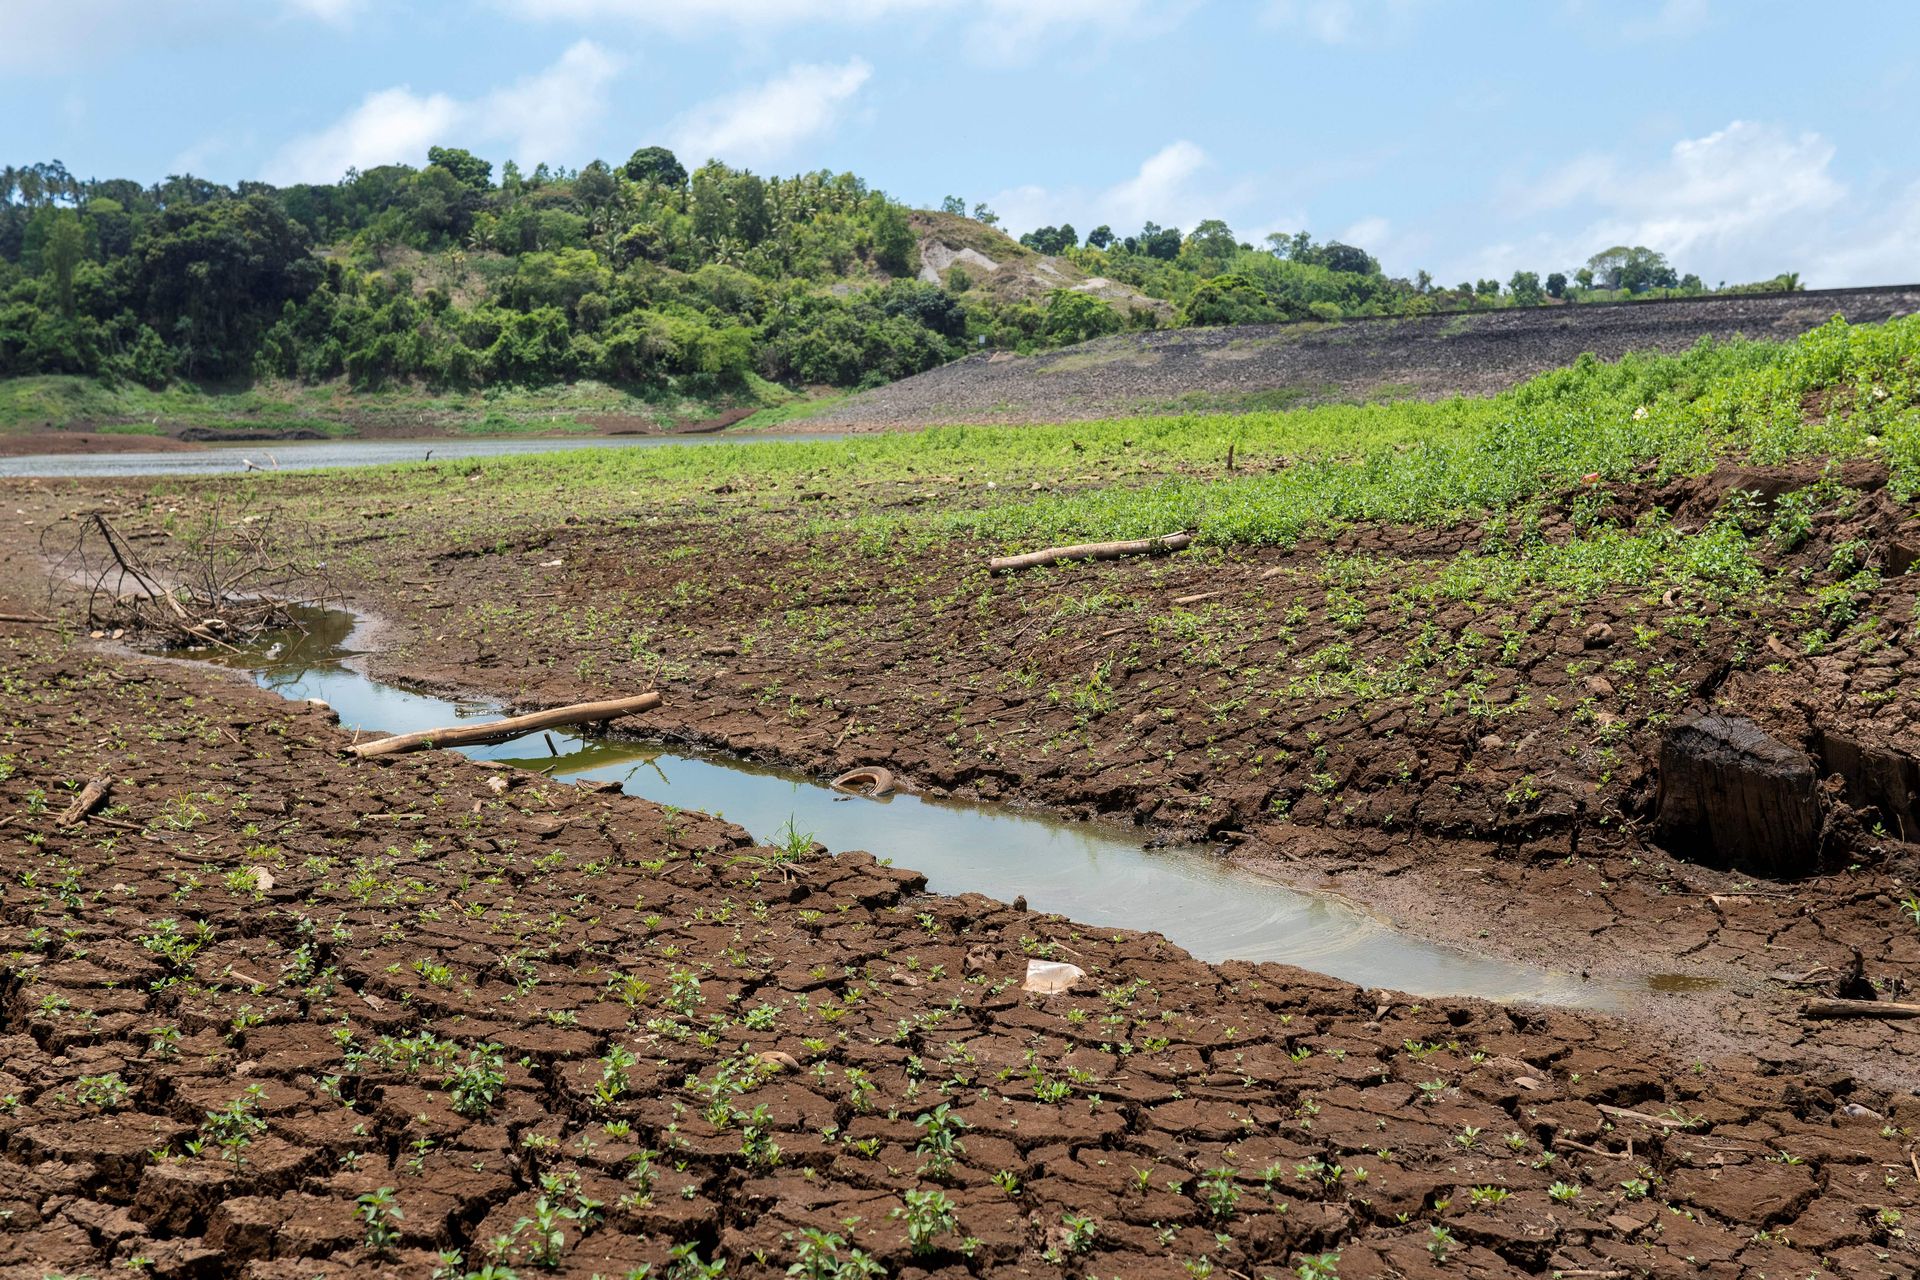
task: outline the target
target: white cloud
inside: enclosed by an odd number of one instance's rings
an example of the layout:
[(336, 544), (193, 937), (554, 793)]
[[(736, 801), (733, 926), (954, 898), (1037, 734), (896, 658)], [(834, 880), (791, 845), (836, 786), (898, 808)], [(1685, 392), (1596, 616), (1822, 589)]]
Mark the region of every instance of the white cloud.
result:
[(346, 26), (365, 6), (365, 0), (286, 0), (287, 7), (295, 12), (335, 26)]
[(137, 51), (150, 51), (157, 43), (200, 44), (267, 27), (285, 14), (343, 27), (367, 0), (274, 0), (270, 4), (245, 0), (73, 0), (0, 0), (0, 68), (47, 76), (71, 74), (77, 66)]
[(737, 164), (765, 163), (779, 159), (797, 143), (828, 132), (837, 125), (851, 101), (871, 77), (872, 67), (857, 56), (840, 65), (800, 64), (761, 86), (718, 98), (693, 108), (672, 124), (667, 131), (672, 146), (691, 164), (715, 156)]
[(1339, 233), (1336, 239), (1344, 243), (1365, 248), (1379, 257), (1381, 247), (1390, 241), (1392, 228), (1388, 219), (1375, 215), (1361, 218)]
[(1810, 260), (1783, 259), (1781, 269), (1800, 267), (1806, 281), (1826, 287), (1912, 282), (1920, 279), (1920, 181), (1915, 181), (1873, 205), (1877, 211), (1832, 239), (1824, 239)]
[(335, 181), (349, 168), (365, 168), (392, 163), (422, 163), (430, 145), (462, 142), (474, 145), (504, 144), (512, 157), (527, 163), (563, 159), (583, 129), (603, 112), (605, 88), (618, 70), (618, 60), (587, 40), (571, 46), (553, 66), (511, 85), (465, 101), (440, 93), (421, 95), (404, 85), (373, 92), (332, 126), (287, 142), (267, 163), (264, 178), (276, 184)]
[(948, 8), (956, 0), (497, 0), (512, 11), (537, 20), (583, 22), (624, 20), (686, 34), (725, 26), (731, 28), (781, 26), (818, 22), (868, 22), (898, 15)]
[(488, 93), (471, 111), (468, 123), (481, 137), (507, 139), (511, 156), (527, 164), (575, 159), (568, 155), (586, 129), (604, 113), (606, 91), (620, 70), (620, 59), (584, 39), (571, 46), (554, 65), (511, 86)]
[(977, 0), (967, 8), (974, 16), (965, 34), (966, 50), (978, 60), (997, 66), (1019, 66), (1030, 62), (1051, 46), (1092, 33), (1099, 44), (1118, 39), (1141, 39), (1167, 28), (1184, 16), (1189, 6), (1182, 3), (1157, 3), (1153, 0)]
[[(1141, 228), (1147, 220), (1189, 231), (1203, 219), (1219, 217), (1232, 222), (1250, 202), (1250, 190), (1245, 183), (1218, 185), (1208, 179), (1213, 163), (1201, 147), (1185, 139), (1172, 142), (1147, 158), (1133, 175), (1098, 191), (1028, 185), (1004, 189), (986, 201), (1001, 216), (1004, 226), (1016, 235), (1039, 226), (1069, 222), (1082, 232), (1104, 223), (1123, 236)], [(1277, 222), (1250, 233), (1243, 227), (1235, 230), (1242, 240), (1257, 239), (1282, 226)], [(1296, 220), (1284, 223), (1288, 231), (1301, 224)]]
[(1665, 41), (1678, 39), (1695, 34), (1706, 26), (1711, 16), (1709, 0), (1665, 0), (1654, 13), (1646, 17), (1629, 20), (1622, 25), (1621, 34), (1630, 41)]
[(372, 92), (352, 111), (327, 129), (289, 141), (266, 163), (264, 179), (279, 186), (300, 182), (334, 182), (350, 168), (364, 169), (390, 163), (420, 163), (430, 145), (444, 141), (461, 119), (465, 108), (446, 94), (417, 95), (407, 86)]
[(1846, 201), (1847, 187), (1832, 173), (1835, 147), (1818, 133), (1792, 131), (1756, 122), (1736, 121), (1712, 134), (1675, 143), (1661, 160), (1636, 163), (1603, 153), (1579, 157), (1504, 201), (1508, 210), (1528, 218), (1560, 213), (1580, 220), (1576, 227), (1537, 231), (1468, 256), (1455, 266), (1471, 274), (1504, 276), (1515, 268), (1548, 270), (1576, 265), (1594, 253), (1614, 244), (1643, 245), (1667, 254), (1678, 270), (1695, 272), (1709, 282), (1765, 277), (1806, 262), (1807, 245), (1832, 243), (1845, 234), (1832, 217)]
[(1171, 222), (1194, 221), (1207, 215), (1196, 212), (1192, 218), (1183, 218), (1182, 213), (1188, 208), (1193, 191), (1193, 179), (1207, 164), (1206, 153), (1191, 141), (1181, 140), (1169, 145), (1147, 159), (1135, 175), (1111, 188), (1103, 196), (1099, 204), (1122, 223), (1132, 225), (1150, 219), (1166, 219)]
[(962, 46), (973, 59), (1002, 67), (1029, 63), (1045, 47), (1090, 33), (1099, 40), (1145, 38), (1183, 18), (1198, 0), (493, 0), (508, 11), (533, 20), (587, 23), (621, 20), (684, 37), (721, 33), (734, 38), (805, 25), (864, 25), (925, 15), (963, 17)]
[(1324, 43), (1333, 44), (1345, 43), (1352, 38), (1358, 19), (1353, 0), (1273, 0), (1263, 17), (1269, 25), (1297, 29)]
[(1263, 25), (1299, 32), (1325, 44), (1335, 45), (1399, 34), (1423, 0), (1269, 0), (1261, 15)]

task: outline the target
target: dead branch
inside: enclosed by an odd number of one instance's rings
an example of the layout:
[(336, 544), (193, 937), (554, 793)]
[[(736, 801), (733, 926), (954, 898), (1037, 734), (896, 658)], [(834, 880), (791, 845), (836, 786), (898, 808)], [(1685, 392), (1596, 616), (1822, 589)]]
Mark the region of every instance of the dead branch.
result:
[(988, 566), (992, 572), (998, 573), (1068, 561), (1117, 559), (1128, 556), (1181, 551), (1191, 545), (1193, 538), (1188, 532), (1179, 532), (1159, 537), (1126, 541), (1080, 544), (1048, 548), (1025, 554), (991, 559)]
[(1803, 1010), (1803, 1016), (1814, 1019), (1867, 1018), (1888, 1019), (1903, 1019), (1920, 1018), (1920, 1004), (1872, 1000), (1842, 999), (1818, 999), (1808, 1001)]
[(60, 816), (56, 824), (61, 827), (71, 827), (81, 820), (106, 797), (111, 784), (110, 779), (102, 777), (90, 780)]
[(363, 758), (423, 749), (502, 742), (542, 729), (585, 723), (603, 722), (646, 711), (660, 705), (661, 695), (654, 692), (625, 698), (564, 706), (476, 725), (452, 726), (393, 736), (355, 745), (348, 749), (351, 754)]
[(177, 647), (234, 647), (267, 630), (298, 626), (298, 610), (339, 600), (313, 550), (318, 542), (310, 529), (286, 526), (263, 514), (235, 518), (216, 500), (199, 520), (174, 531), (123, 531), (105, 511), (93, 511), (68, 526), (55, 526), (42, 533), (41, 550), (53, 568), (49, 611), (64, 591), (79, 589), (89, 630), (129, 633), (146, 643)]

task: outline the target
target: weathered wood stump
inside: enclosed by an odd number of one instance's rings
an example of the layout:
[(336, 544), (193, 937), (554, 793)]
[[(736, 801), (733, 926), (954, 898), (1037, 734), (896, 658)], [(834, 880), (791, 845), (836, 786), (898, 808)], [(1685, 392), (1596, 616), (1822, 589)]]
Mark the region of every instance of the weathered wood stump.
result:
[(1920, 840), (1920, 758), (1887, 745), (1871, 743), (1849, 734), (1821, 733), (1819, 747), (1823, 773), (1842, 776), (1847, 803), (1859, 809), (1876, 810), (1889, 833), (1903, 840)]
[(1656, 826), (1662, 845), (1678, 856), (1772, 878), (1791, 878), (1816, 871), (1822, 823), (1813, 762), (1805, 753), (1774, 740), (1751, 721), (1708, 713), (1668, 726), (1661, 741)]

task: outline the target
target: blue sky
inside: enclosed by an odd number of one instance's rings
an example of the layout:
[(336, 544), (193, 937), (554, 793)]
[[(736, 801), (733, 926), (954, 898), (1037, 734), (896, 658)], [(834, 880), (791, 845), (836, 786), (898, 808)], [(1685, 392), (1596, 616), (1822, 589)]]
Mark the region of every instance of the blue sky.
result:
[(850, 168), (899, 198), (925, 206), (950, 193), (991, 204), (1014, 232), (1063, 220), (1122, 231), (1222, 217), (1245, 239), (1301, 228), (1363, 244), (1397, 275), (1426, 267), (1441, 281), (1570, 267), (1613, 242), (1646, 243), (1712, 283), (1796, 270), (1817, 286), (1920, 280), (1920, 4), (1720, 0), (472, 0), (0, 0), (0, 137), (8, 164), (56, 157), (83, 176), (153, 178), (184, 170), (219, 180), (332, 180), (350, 165), (422, 161), (429, 143), (464, 145), (489, 158), (577, 165), (664, 141), (691, 164), (711, 155), (764, 172)]

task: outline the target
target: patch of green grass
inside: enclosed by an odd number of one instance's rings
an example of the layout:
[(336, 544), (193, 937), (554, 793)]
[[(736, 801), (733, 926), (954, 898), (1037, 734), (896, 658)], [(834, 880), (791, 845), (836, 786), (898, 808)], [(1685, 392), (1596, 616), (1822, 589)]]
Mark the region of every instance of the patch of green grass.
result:
[(342, 383), (315, 385), (272, 381), (221, 387), (178, 384), (157, 391), (129, 382), (110, 385), (89, 377), (45, 376), (0, 380), (0, 432), (85, 429), (106, 432), (153, 434), (183, 430), (286, 433), (305, 432), (347, 437), (374, 426), (384, 434), (558, 435), (591, 433), (595, 417), (635, 418), (661, 428), (712, 418), (730, 409), (786, 403), (792, 392), (750, 374), (741, 388), (714, 398), (689, 397), (669, 388), (626, 389), (588, 380), (535, 388), (505, 386), (455, 392), (407, 386), (355, 392)]
[[(1195, 530), (1205, 544), (1271, 544), (1364, 521), (1430, 526), (1482, 519), (1551, 497), (1704, 472), (1728, 457), (1763, 463), (1873, 455), (1889, 464), (1895, 494), (1910, 500), (1920, 484), (1920, 317), (1854, 327), (1838, 320), (1792, 343), (1706, 343), (1679, 356), (1630, 357), (1612, 365), (1588, 358), (1488, 399), (1351, 405), (1233, 415), (1138, 418), (1039, 426), (960, 426), (805, 443), (733, 443), (641, 450), (604, 450), (407, 466), (335, 477), (255, 477), (229, 483), (297, 485), (332, 497), (345, 485), (358, 494), (376, 485), (463, 528), (524, 506), (530, 516), (562, 489), (573, 511), (631, 521), (637, 493), (652, 507), (686, 501), (689, 514), (787, 512), (789, 536), (805, 539), (853, 529), (871, 547), (976, 535), (1012, 547)], [(448, 485), (478, 467), (484, 490)], [(476, 491), (492, 499), (481, 514), (460, 507)], [(1231, 445), (1237, 470), (1223, 467)]]
[(850, 392), (835, 392), (827, 395), (812, 397), (799, 397), (758, 410), (750, 416), (725, 428), (729, 432), (746, 432), (766, 430), (786, 424), (805, 421), (814, 417), (847, 398)]

